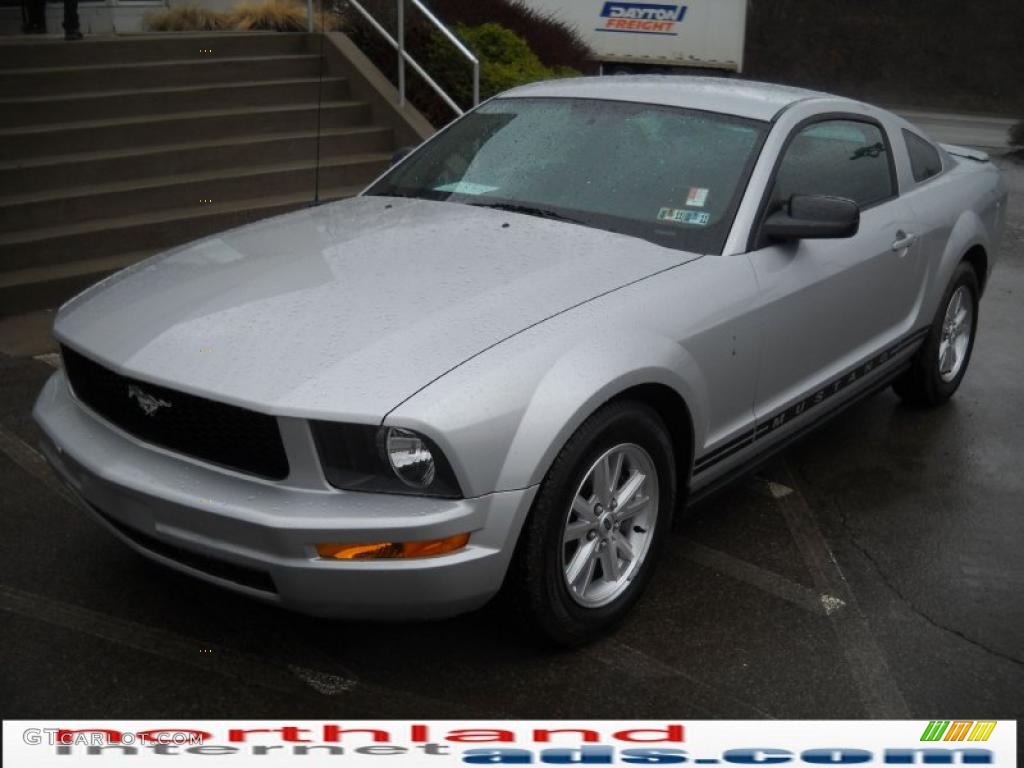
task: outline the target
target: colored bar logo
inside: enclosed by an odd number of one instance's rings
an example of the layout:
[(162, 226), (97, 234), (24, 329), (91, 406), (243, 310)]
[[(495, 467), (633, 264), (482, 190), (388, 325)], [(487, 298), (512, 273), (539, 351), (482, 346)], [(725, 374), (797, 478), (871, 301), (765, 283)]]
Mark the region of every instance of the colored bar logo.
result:
[(997, 721), (930, 721), (921, 737), (920, 741), (987, 741), (995, 728)]

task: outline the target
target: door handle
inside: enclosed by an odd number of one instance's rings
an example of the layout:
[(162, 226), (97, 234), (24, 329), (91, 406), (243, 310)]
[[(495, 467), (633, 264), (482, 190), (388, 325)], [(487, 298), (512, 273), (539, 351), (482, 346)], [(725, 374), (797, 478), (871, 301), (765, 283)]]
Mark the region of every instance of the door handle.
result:
[(896, 235), (896, 239), (892, 244), (892, 250), (896, 252), (909, 248), (917, 239), (917, 235), (913, 233), (906, 233), (902, 230), (899, 230)]

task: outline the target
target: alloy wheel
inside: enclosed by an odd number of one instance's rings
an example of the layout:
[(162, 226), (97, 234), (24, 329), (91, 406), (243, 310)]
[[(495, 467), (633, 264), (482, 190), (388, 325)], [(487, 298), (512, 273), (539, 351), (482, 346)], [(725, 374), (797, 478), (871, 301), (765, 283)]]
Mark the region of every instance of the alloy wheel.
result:
[(577, 489), (565, 519), (562, 540), (562, 571), (569, 593), (575, 602), (587, 608), (597, 608), (611, 603), (627, 590), (651, 547), (658, 515), (658, 476), (653, 459), (640, 445), (624, 442), (609, 449), (592, 464)]
[(938, 354), (939, 375), (944, 382), (953, 381), (959, 374), (965, 362), (973, 330), (973, 300), (968, 286), (962, 284), (952, 294), (944, 316)]

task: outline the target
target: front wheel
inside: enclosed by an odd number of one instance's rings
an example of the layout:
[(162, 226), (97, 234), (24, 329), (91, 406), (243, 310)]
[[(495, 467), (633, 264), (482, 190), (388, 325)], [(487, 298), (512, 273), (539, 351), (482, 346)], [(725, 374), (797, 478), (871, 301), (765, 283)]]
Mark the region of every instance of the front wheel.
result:
[(662, 421), (654, 411), (641, 403), (617, 402), (600, 409), (581, 426), (558, 455), (541, 486), (518, 545), (509, 585), (531, 621), (549, 640), (561, 645), (576, 645), (595, 638), (623, 618), (640, 595), (652, 573), (654, 563), (666, 537), (675, 500), (676, 483), (672, 444)]
[(966, 372), (973, 348), (978, 318), (979, 286), (976, 274), (970, 264), (961, 263), (956, 270), (944, 296), (927, 338), (912, 360), (911, 368), (899, 377), (893, 384), (894, 390), (908, 404), (934, 406), (947, 401), (958, 388)]

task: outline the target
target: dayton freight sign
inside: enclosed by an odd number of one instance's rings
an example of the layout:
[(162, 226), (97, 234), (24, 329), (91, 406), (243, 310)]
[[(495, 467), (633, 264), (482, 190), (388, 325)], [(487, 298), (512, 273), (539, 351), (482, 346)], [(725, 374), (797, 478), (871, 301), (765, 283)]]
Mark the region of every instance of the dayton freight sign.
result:
[(678, 35), (677, 26), (682, 23), (687, 9), (685, 5), (677, 4), (622, 2), (605, 2), (600, 13), (601, 26), (597, 27), (597, 31), (610, 32), (624, 32), (669, 35)]

